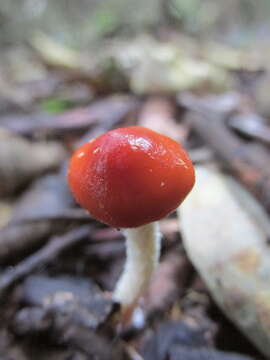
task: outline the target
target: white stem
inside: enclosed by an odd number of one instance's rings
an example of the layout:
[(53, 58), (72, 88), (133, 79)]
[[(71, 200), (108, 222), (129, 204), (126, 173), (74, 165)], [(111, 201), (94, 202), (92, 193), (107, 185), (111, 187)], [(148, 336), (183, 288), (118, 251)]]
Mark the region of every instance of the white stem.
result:
[(143, 295), (147, 289), (154, 271), (159, 261), (160, 249), (160, 237), (159, 227), (157, 222), (153, 222), (136, 228), (126, 229), (125, 228), (124, 233), (126, 237), (126, 246), (127, 258), (124, 270), (116, 285), (114, 293), (114, 299), (121, 304), (122, 309), (128, 308), (134, 305), (139, 298), (139, 297)]

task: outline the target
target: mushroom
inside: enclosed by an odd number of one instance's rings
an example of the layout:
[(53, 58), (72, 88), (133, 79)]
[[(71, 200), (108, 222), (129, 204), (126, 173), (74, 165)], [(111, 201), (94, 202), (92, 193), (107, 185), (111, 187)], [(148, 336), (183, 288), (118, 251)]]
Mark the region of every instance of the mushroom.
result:
[(135, 126), (112, 130), (90, 141), (79, 148), (73, 155), (70, 162), (68, 174), (68, 180), (72, 193), (79, 204), (86, 209), (96, 218), (102, 222), (113, 227), (124, 229), (126, 241), (127, 260), (122, 274), (116, 285), (113, 295), (114, 300), (120, 303), (123, 314), (130, 314), (137, 301), (145, 292), (159, 260), (160, 250), (160, 235), (157, 221), (169, 214), (177, 208), (193, 187), (195, 179), (193, 166), (185, 150), (175, 141), (168, 137), (143, 127)]

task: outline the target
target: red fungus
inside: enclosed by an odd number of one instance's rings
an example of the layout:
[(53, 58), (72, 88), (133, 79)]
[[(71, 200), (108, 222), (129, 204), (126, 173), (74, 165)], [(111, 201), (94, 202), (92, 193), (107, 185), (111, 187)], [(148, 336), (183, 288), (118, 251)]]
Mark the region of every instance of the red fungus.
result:
[(69, 170), (69, 183), (76, 200), (95, 217), (102, 222), (117, 228), (137, 227), (161, 219), (177, 208), (189, 192), (194, 184), (194, 172), (192, 164), (183, 148), (176, 142), (170, 138), (143, 127), (136, 126), (127, 128), (122, 128), (110, 131), (85, 144), (76, 151), (71, 160)]
[(102, 222), (117, 228), (126, 228), (125, 233), (127, 240), (127, 260), (124, 272), (117, 284), (114, 294), (114, 298), (121, 303), (123, 310), (127, 313), (146, 289), (158, 261), (160, 249), (160, 238), (156, 221), (166, 216), (178, 207), (193, 187), (195, 179), (193, 166), (185, 150), (176, 142), (168, 137), (143, 127), (135, 126), (110, 131), (90, 141), (78, 149), (71, 158), (68, 175), (69, 184), (76, 200), (95, 217)]

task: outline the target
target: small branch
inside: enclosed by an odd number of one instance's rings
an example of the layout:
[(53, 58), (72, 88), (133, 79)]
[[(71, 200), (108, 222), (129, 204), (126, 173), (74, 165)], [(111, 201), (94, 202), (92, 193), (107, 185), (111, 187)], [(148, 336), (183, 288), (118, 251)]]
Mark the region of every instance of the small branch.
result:
[(230, 112), (221, 112), (204, 102), (198, 100), (193, 96), (184, 105), (190, 110), (187, 115), (187, 119), (195, 130), (201, 137), (215, 152), (226, 164), (234, 173), (237, 177), (263, 204), (267, 211), (270, 211), (270, 180), (269, 153), (264, 147), (259, 144), (250, 144), (243, 141), (226, 126), (226, 119), (230, 116)]
[(138, 107), (138, 102), (133, 96), (111, 96), (101, 100), (97, 101), (87, 106), (67, 111), (59, 115), (47, 115), (33, 114), (29, 115), (19, 114), (2, 117), (1, 122), (2, 127), (17, 133), (25, 135), (31, 135), (36, 132), (46, 134), (62, 136), (67, 133), (84, 131), (92, 127), (107, 123), (112, 124), (119, 122), (130, 112), (134, 110)]
[(27, 275), (34, 271), (38, 267), (51, 262), (57, 258), (63, 251), (73, 246), (78, 243), (89, 235), (91, 228), (92, 227), (88, 225), (84, 225), (69, 232), (63, 235), (53, 237), (49, 243), (34, 254), (28, 257), (28, 258), (12, 268), (7, 270), (3, 272), (0, 278), (0, 295), (1, 295), (18, 281), (25, 277)]
[(36, 223), (46, 221), (64, 221), (89, 222), (91, 219), (91, 215), (84, 210), (79, 208), (68, 208), (62, 210), (55, 214), (50, 214), (26, 216), (25, 218), (21, 218), (17, 220), (12, 221), (12, 225), (18, 224), (29, 223)]
[[(51, 235), (65, 231), (68, 221), (52, 221), (46, 218), (46, 216), (60, 214), (74, 205), (68, 188), (64, 174), (60, 173), (55, 175), (50, 175), (42, 177), (33, 183), (31, 187), (27, 190), (16, 204), (11, 218), (8, 224), (0, 229), (0, 264), (10, 262), (11, 258), (17, 258), (26, 251), (34, 247), (41, 246)], [(24, 220), (36, 217), (42, 218), (45, 214), (44, 220), (33, 222)]]

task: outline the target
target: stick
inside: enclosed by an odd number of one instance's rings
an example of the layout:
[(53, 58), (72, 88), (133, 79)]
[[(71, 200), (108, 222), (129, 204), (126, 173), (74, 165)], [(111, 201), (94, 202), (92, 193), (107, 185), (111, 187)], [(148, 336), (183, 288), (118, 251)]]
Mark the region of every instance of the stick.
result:
[(187, 115), (187, 119), (195, 130), (202, 138), (226, 164), (233, 172), (240, 181), (260, 200), (267, 211), (270, 211), (270, 179), (269, 152), (262, 146), (258, 144), (249, 144), (242, 141), (226, 127), (226, 121), (230, 114), (225, 112), (219, 112), (205, 102), (200, 101), (193, 97), (189, 97), (187, 102), (184, 105), (190, 110)]
[(3, 272), (0, 278), (0, 297), (7, 290), (17, 282), (32, 272), (38, 267), (42, 265), (47, 264), (51, 262), (57, 258), (63, 251), (77, 244), (82, 240), (89, 235), (91, 228), (89, 225), (85, 225), (70, 231), (64, 235), (52, 237), (49, 243), (43, 247), (35, 253), (24, 260), (14, 267)]

